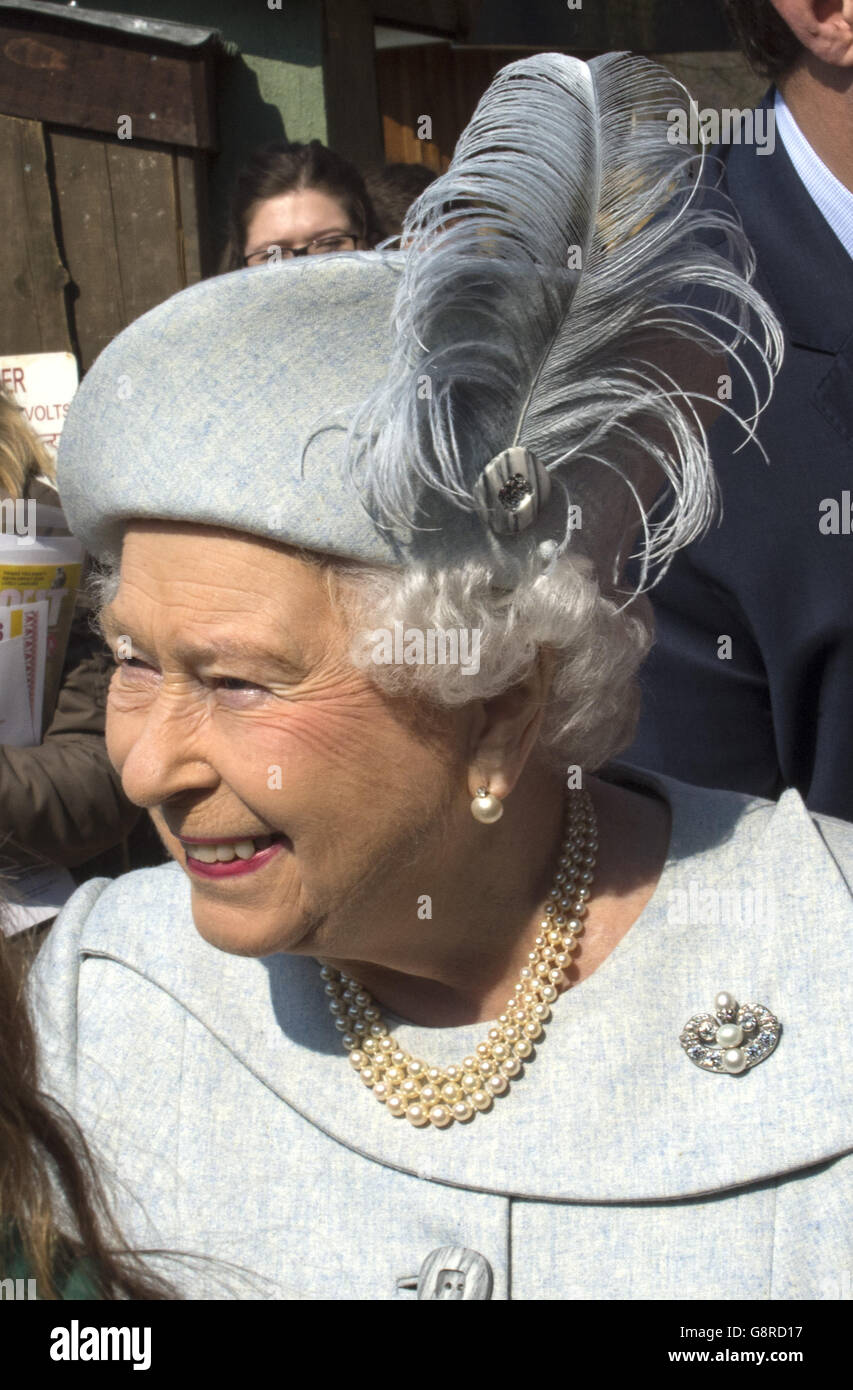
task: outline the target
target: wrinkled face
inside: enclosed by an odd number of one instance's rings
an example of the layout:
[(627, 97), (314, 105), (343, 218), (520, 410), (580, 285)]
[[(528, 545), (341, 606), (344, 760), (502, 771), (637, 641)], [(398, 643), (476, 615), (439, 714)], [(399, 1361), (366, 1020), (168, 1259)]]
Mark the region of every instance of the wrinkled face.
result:
[(193, 917), (202, 937), (223, 950), (252, 956), (284, 950), (343, 957), (382, 909), (411, 916), (424, 863), (434, 863), (455, 818), (465, 817), (468, 804), (465, 717), (460, 712), (439, 715), (381, 694), (348, 660), (348, 633), (330, 597), (325, 573), (276, 545), (216, 528), (155, 522), (132, 524), (125, 535), (119, 591), (103, 618), (117, 662), (108, 700), (107, 747), (130, 800), (151, 810), (165, 845), (191, 879)]
[[(266, 253), (269, 246), (296, 248), (306, 246), (315, 239), (350, 234), (357, 235), (361, 228), (352, 226), (345, 208), (337, 199), (316, 189), (300, 189), (267, 199), (257, 206), (248, 224), (244, 252), (245, 257), (259, 251)], [(358, 247), (363, 248), (365, 243), (359, 240)]]

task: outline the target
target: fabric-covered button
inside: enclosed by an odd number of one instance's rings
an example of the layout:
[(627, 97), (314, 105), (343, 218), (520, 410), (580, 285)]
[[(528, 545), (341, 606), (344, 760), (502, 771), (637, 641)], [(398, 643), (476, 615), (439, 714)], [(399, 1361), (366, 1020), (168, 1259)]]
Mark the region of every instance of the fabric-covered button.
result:
[(487, 1301), (491, 1299), (493, 1284), (493, 1274), (489, 1262), (478, 1252), (462, 1247), (441, 1247), (430, 1253), (425, 1259), (417, 1276), (409, 1276), (398, 1279), (397, 1289), (417, 1288), (417, 1300), (447, 1301), (474, 1300)]

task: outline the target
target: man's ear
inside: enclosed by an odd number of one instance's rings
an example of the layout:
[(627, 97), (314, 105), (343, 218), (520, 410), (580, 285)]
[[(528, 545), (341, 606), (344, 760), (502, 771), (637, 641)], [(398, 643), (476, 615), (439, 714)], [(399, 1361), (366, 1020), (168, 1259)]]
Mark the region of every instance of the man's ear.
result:
[(469, 758), (469, 788), (473, 798), (480, 786), (486, 786), (492, 794), (504, 799), (512, 792), (527, 762), (538, 736), (553, 677), (554, 653), (548, 648), (540, 648), (537, 658), (527, 675), (505, 692), (482, 701), (471, 731), (471, 746)]
[(775, 9), (805, 49), (823, 62), (838, 67), (853, 67), (853, 0), (770, 0)]

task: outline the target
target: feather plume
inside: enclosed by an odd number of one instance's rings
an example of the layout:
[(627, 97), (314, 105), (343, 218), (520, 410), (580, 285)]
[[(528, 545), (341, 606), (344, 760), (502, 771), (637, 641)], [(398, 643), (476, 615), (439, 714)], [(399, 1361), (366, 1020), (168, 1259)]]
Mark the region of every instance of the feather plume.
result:
[[(403, 231), (404, 261), (393, 321), (394, 357), (385, 383), (363, 406), (350, 431), (349, 461), (366, 505), (381, 525), (410, 527), (440, 506), (476, 512), (474, 487), (486, 462), (511, 444), (528, 447), (549, 471), (553, 493), (583, 507), (583, 545), (596, 551), (595, 523), (633, 494), (643, 532), (643, 585), (652, 564), (662, 574), (676, 550), (703, 532), (714, 514), (716, 493), (700, 411), (703, 402), (734, 412), (713, 393), (673, 378), (671, 363), (691, 345), (728, 357), (747, 377), (756, 411), (741, 424), (749, 437), (781, 359), (782, 333), (766, 303), (753, 289), (754, 257), (735, 213), (722, 197), (699, 196), (706, 159), (673, 140), (672, 112), (685, 109), (690, 95), (662, 68), (628, 54), (611, 54), (586, 62), (563, 55), (543, 54), (512, 63), (497, 75), (460, 139), (448, 171), (426, 189), (407, 215)], [(635, 483), (653, 464), (672, 504), (660, 518), (661, 500), (646, 506)], [(559, 549), (573, 539), (567, 526)], [(518, 536), (502, 540), (510, 551)]]

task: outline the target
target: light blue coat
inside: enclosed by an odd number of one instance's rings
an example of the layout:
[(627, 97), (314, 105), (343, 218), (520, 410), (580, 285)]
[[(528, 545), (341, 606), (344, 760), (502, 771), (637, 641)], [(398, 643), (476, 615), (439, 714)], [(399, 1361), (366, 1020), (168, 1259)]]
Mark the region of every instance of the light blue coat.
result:
[[(848, 1224), (853, 1139), (849, 967), (853, 929), (853, 825), (810, 814), (794, 790), (774, 804), (613, 767), (607, 776), (639, 781), (669, 798), (673, 813), (672, 843), (656, 893), (626, 936), (592, 976), (560, 998), (534, 1062), (489, 1113), (464, 1126), (419, 1130), (390, 1115), (354, 1074), (333, 1027), (315, 961), (297, 957), (239, 958), (203, 942), (191, 922), (189, 882), (177, 864), (85, 884), (66, 905), (37, 961), (34, 983), (46, 1087), (76, 1113), (103, 1160), (119, 1173), (113, 1196), (130, 1241), (232, 1260), (256, 1272), (251, 1282), (210, 1266), (189, 1267), (177, 1277), (190, 1296), (385, 1300), (417, 1298), (397, 1281), (417, 1274), (432, 1251), (451, 1246), (479, 1252), (494, 1272), (494, 1299), (832, 1299), (851, 1296), (853, 1263)], [(741, 1076), (716, 1075), (693, 1065), (678, 1041), (687, 1018), (708, 1011), (722, 989), (774, 1012), (784, 1027), (776, 1052)], [(458, 1061), (483, 1039), (485, 1024), (438, 1030), (404, 1024), (386, 1015), (401, 1044), (430, 1062)]]

